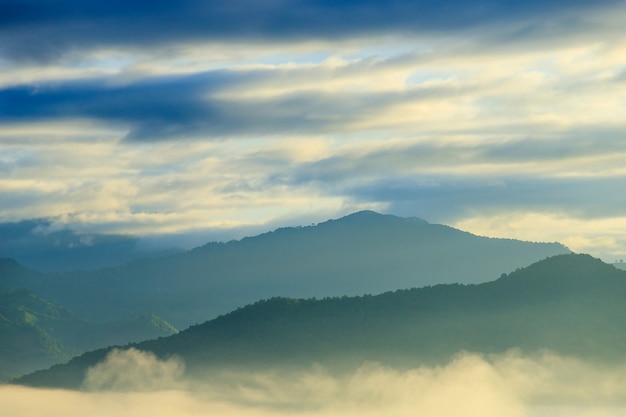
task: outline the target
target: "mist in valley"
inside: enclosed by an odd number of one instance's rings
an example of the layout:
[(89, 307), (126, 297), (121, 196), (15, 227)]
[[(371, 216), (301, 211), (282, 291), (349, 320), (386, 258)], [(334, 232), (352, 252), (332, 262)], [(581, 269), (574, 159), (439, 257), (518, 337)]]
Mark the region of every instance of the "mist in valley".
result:
[(308, 416), (315, 417), (394, 415), (399, 416), (427, 415), (432, 416), (528, 417), (559, 416), (577, 417), (598, 416), (626, 416), (626, 364), (608, 366), (545, 352), (527, 356), (517, 351), (510, 351), (505, 354), (489, 356), (470, 353), (460, 353), (445, 365), (410, 369), (396, 369), (376, 363), (366, 363), (350, 372), (338, 372), (319, 366), (298, 370), (275, 369), (252, 372), (224, 371), (208, 374), (202, 379), (186, 378), (184, 361), (174, 357), (162, 361), (150, 353), (131, 349), (112, 351), (104, 361), (88, 370), (82, 389), (77, 391), (32, 388), (10, 385), (0, 386), (0, 402), (3, 406), (3, 412), (14, 417), (41, 416), (92, 417), (119, 416), (170, 416), (191, 417), (211, 415), (242, 417)]

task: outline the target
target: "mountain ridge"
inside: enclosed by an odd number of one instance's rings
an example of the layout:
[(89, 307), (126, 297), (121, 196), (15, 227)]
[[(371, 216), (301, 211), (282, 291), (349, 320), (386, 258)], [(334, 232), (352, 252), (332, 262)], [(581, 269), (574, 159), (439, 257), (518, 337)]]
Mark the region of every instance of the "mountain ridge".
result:
[[(374, 361), (397, 366), (414, 366), (443, 363), (462, 350), (488, 354), (517, 349), (530, 353), (547, 349), (558, 353), (607, 362), (623, 360), (626, 342), (623, 336), (626, 326), (626, 274), (588, 255), (571, 254), (551, 257), (490, 282), (478, 284), (444, 284), (355, 297), (336, 297), (301, 299), (275, 297), (245, 306), (169, 337), (125, 346), (153, 352), (162, 359), (176, 354), (187, 362), (190, 375), (202, 375), (219, 370), (237, 368), (252, 370), (261, 367), (327, 365), (334, 369)], [(85, 370), (104, 358), (108, 350), (102, 349), (73, 359), (70, 363), (26, 376), (15, 382), (29, 385), (78, 387)], [(526, 282), (527, 291), (519, 292), (519, 282)], [(586, 285), (568, 285), (576, 280)], [(579, 276), (570, 276), (574, 270)]]
[(43, 274), (23, 280), (33, 291), (67, 306), (83, 316), (99, 320), (112, 320), (141, 311), (153, 311), (179, 328), (200, 322), (256, 300), (277, 295), (300, 298), (365, 294), (447, 282), (476, 283), (495, 279), (501, 274), (552, 255), (570, 252), (565, 246), (553, 243), (537, 243), (481, 237), (446, 226), (364, 210), (339, 219), (332, 219), (313, 226), (283, 228), (231, 242), (212, 242), (183, 253), (150, 260), (138, 260), (123, 266), (85, 272)]

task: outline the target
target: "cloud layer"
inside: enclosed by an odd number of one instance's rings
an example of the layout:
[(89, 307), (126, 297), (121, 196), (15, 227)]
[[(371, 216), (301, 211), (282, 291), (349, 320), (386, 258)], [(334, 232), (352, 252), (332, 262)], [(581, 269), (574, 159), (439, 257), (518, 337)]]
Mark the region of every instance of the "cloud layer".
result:
[(33, 389), (10, 386), (0, 387), (0, 397), (5, 411), (16, 417), (35, 415), (64, 415), (70, 417), (81, 415), (104, 416), (145, 416), (176, 415), (186, 417), (216, 414), (234, 416), (271, 416), (291, 415), (332, 417), (337, 416), (415, 415), (446, 416), (492, 416), (531, 417), (548, 415), (555, 416), (626, 416), (625, 366), (609, 367), (556, 356), (546, 353), (532, 357), (524, 356), (514, 352), (487, 358), (474, 354), (462, 354), (445, 366), (401, 370), (388, 368), (375, 364), (367, 364), (352, 372), (335, 374), (321, 368), (304, 371), (235, 372), (208, 375), (206, 379), (190, 381), (181, 377), (181, 364), (175, 359), (160, 361), (150, 354), (131, 350), (113, 352), (105, 362), (90, 370), (86, 382), (86, 392)]

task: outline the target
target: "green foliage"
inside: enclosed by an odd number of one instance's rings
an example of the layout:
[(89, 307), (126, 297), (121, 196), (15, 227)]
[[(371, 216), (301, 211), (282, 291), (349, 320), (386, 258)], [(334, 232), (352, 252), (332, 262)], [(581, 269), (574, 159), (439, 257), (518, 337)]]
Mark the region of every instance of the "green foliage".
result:
[(31, 326), (36, 326), (38, 321), (39, 321), (37, 317), (33, 314), (27, 311), (24, 311), (24, 323), (25, 323)]
[(65, 361), (77, 354), (105, 346), (149, 339), (173, 334), (177, 332), (170, 324), (152, 314), (139, 315), (130, 319), (112, 322), (96, 323), (82, 319), (66, 308), (57, 303), (42, 298), (27, 290), (21, 289), (12, 291), (0, 291), (0, 372), (5, 379)]

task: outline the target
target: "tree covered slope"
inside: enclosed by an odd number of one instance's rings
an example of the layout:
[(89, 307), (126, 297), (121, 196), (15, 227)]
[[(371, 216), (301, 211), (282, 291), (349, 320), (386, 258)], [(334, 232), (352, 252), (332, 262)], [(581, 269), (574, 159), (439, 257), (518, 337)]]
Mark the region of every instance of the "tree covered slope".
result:
[[(334, 367), (356, 366), (366, 361), (377, 361), (397, 366), (414, 366), (427, 363), (441, 363), (460, 351), (496, 353), (516, 348), (528, 353), (548, 348), (559, 353), (608, 362), (622, 360), (626, 349), (626, 273), (587, 255), (562, 255), (552, 257), (506, 275), (492, 282), (471, 285), (449, 284), (388, 292), (381, 295), (316, 299), (273, 298), (252, 304), (169, 337), (135, 344), (136, 348), (156, 353), (159, 357), (180, 356), (187, 363), (190, 374), (203, 374), (217, 369), (287, 366), (306, 366), (317, 363)], [(79, 387), (86, 369), (104, 358), (108, 350), (102, 349), (74, 359), (67, 364), (26, 376), (16, 382), (31, 385)]]
[(171, 335), (176, 333), (176, 329), (158, 317), (152, 314), (139, 315), (131, 318), (109, 322), (92, 322), (81, 318), (62, 305), (45, 299), (28, 290), (0, 291), (0, 380), (4, 380), (58, 363), (63, 362), (78, 354), (101, 347)]

